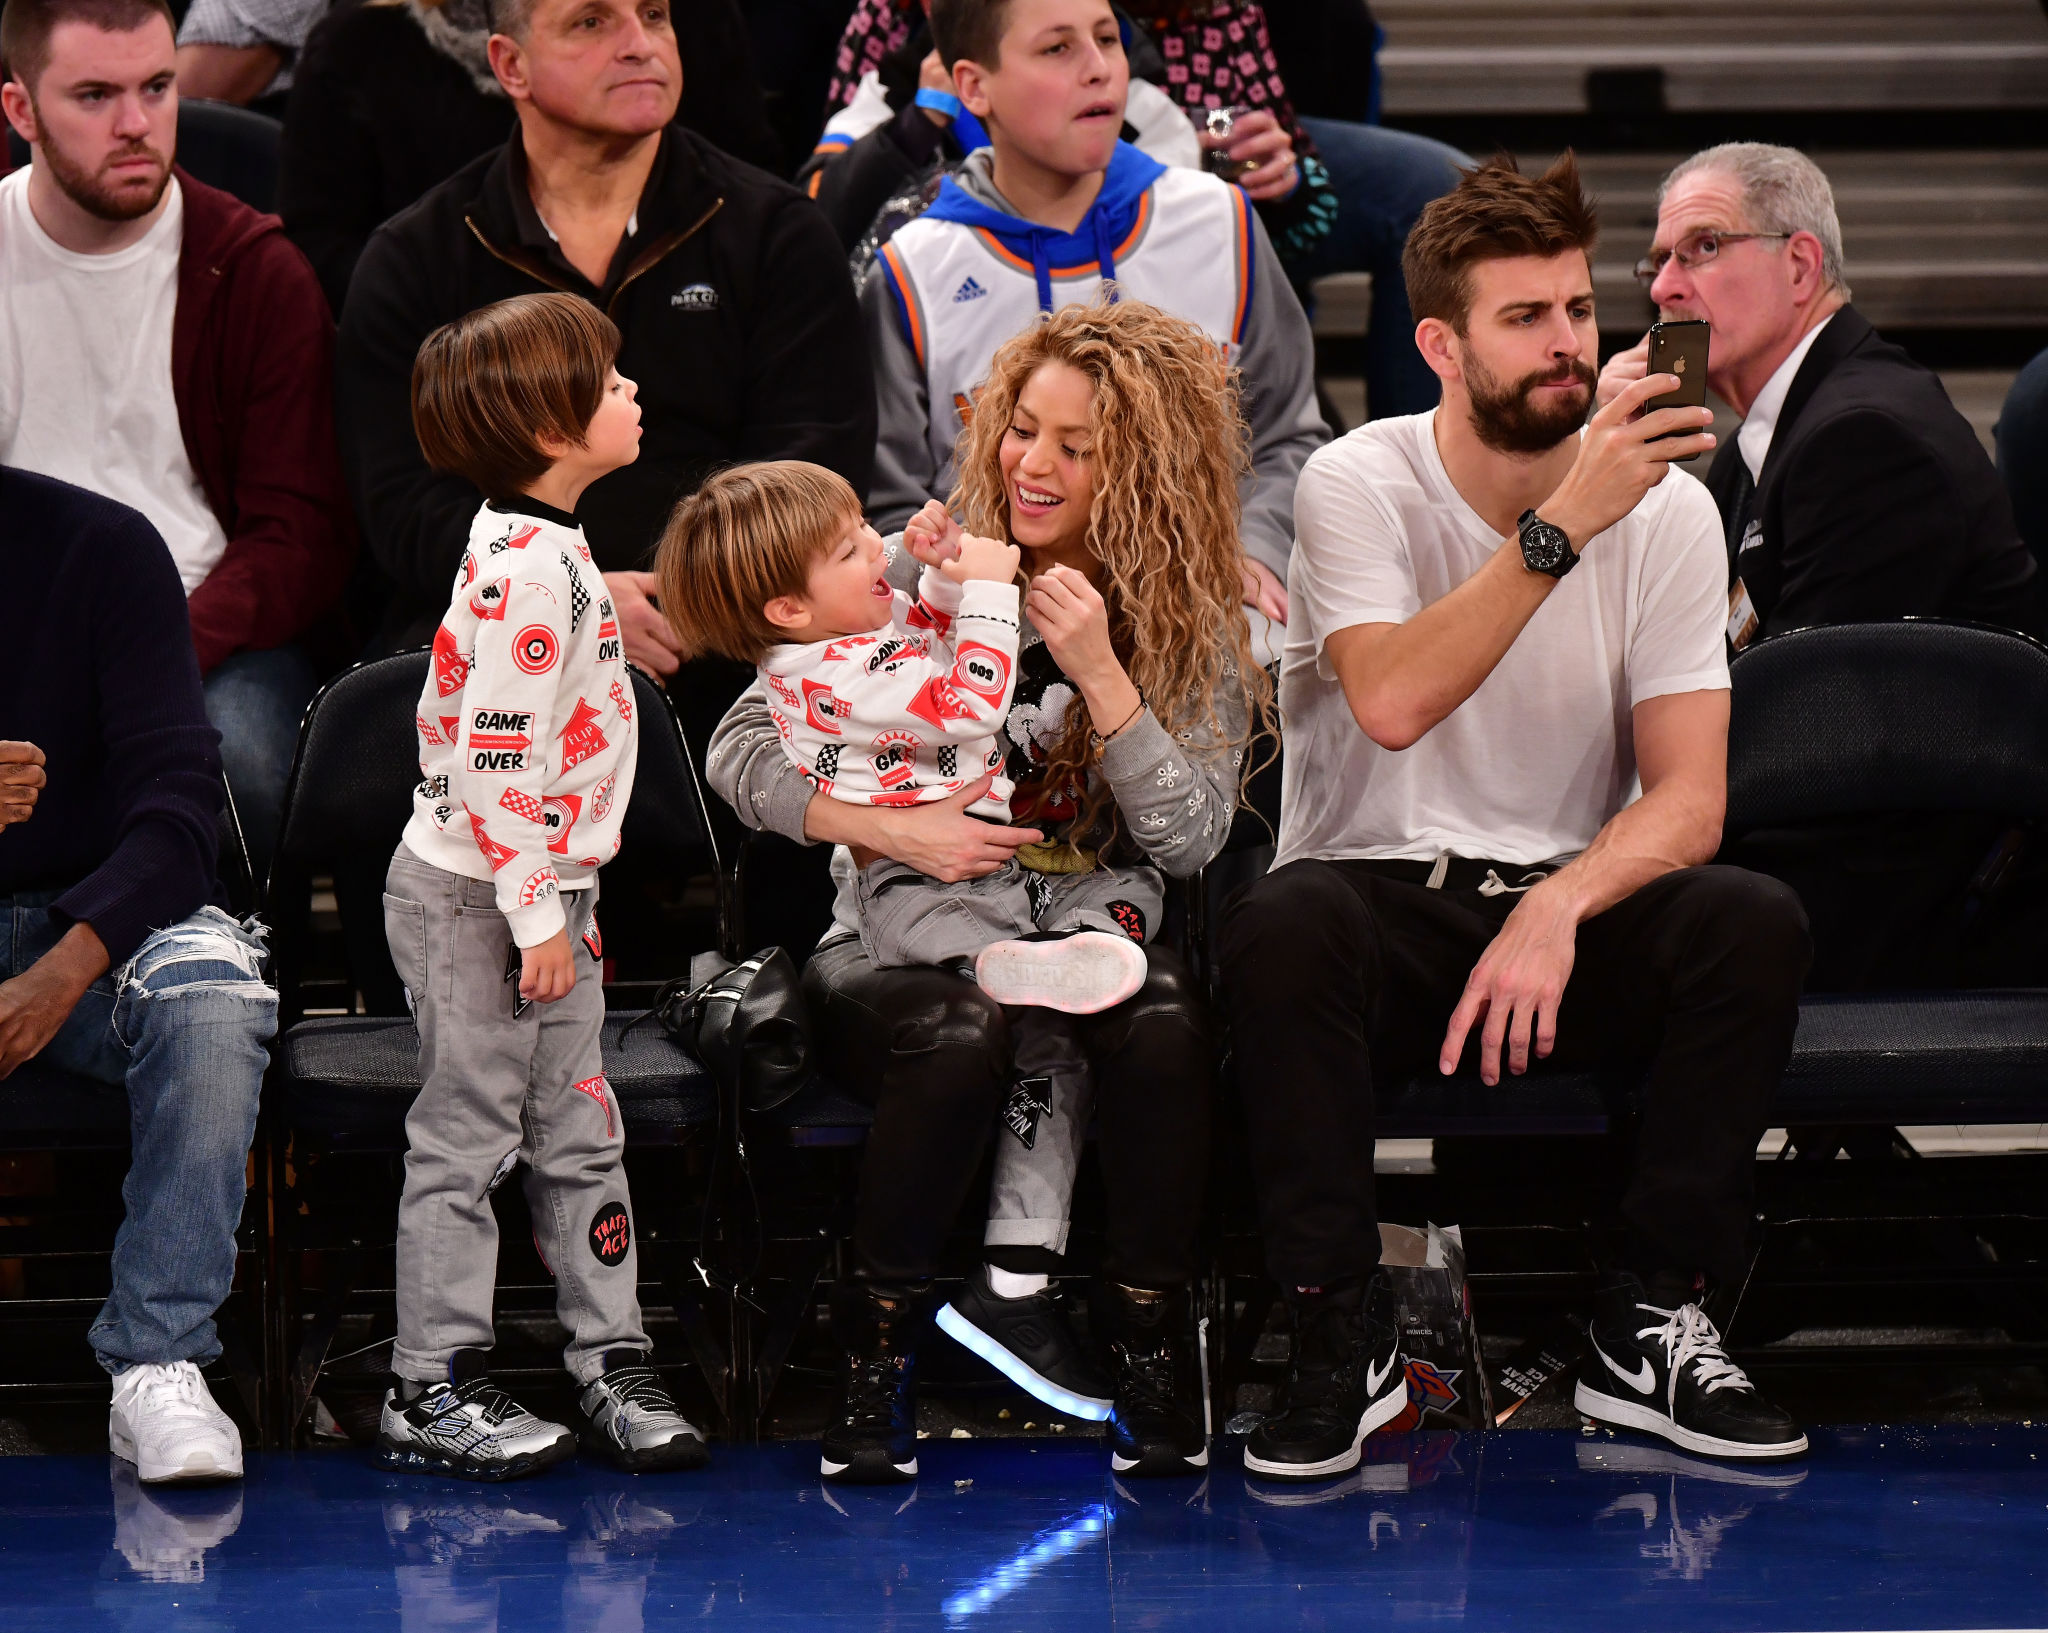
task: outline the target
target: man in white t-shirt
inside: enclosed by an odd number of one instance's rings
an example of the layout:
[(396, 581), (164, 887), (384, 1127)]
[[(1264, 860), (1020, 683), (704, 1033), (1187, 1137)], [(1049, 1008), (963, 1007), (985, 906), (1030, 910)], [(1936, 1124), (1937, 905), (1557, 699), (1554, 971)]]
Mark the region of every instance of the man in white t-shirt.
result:
[(73, 483), (140, 510), (163, 536), (183, 580), (210, 721), (222, 732), (225, 773), (261, 872), (277, 824), (300, 719), (316, 683), (316, 659), (345, 656), (351, 644), (321, 625), (335, 612), (351, 566), (354, 533), (332, 422), (332, 324), (310, 267), (276, 220), (174, 168), (178, 99), (171, 16), (163, 0), (10, 0), (0, 15), (0, 53), (11, 77), (0, 93), (8, 123), (30, 146), (33, 163), (0, 179), (0, 463)]
[(1540, 179), (1489, 163), (1425, 211), (1405, 250), (1418, 347), (1444, 386), (1436, 412), (1373, 423), (1312, 456), (1299, 483), (1281, 700), (1287, 745), (1277, 867), (1233, 901), (1221, 945), (1270, 1271), (1286, 1290), (1296, 1328), (1294, 1372), (1280, 1410), (1247, 1441), (1246, 1469), (1261, 1478), (1317, 1479), (1354, 1466), (1363, 1437), (1406, 1405), (1396, 1338), (1373, 1297), (1379, 1242), (1373, 1202), (1374, 1084), (1472, 1062), (1488, 1086), (1541, 1060), (1646, 1068), (1641, 1123), (1613, 1261), (1603, 1276), (1576, 1404), (1588, 1415), (1713, 1456), (1797, 1456), (1806, 1437), (1729, 1362), (1700, 1306), (1703, 1278), (1744, 1271), (1754, 1151), (1791, 1044), (1809, 944), (1798, 900), (1775, 880), (1707, 864), (1718, 844), (1726, 793), (1725, 563), (1715, 507), (1700, 484), (1667, 463), (1712, 447), (1706, 409), (1643, 410), (1675, 377), (1638, 381), (1581, 428), (1594, 388), (1593, 216), (1569, 154)]

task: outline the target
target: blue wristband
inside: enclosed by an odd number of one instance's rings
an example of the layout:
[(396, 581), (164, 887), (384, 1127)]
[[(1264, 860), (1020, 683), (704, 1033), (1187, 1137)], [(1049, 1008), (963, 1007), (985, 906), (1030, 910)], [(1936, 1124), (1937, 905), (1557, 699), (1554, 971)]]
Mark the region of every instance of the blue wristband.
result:
[(963, 105), (959, 98), (947, 92), (921, 87), (915, 94), (914, 102), (917, 107), (934, 111), (944, 115), (949, 119), (957, 120), (963, 111)]

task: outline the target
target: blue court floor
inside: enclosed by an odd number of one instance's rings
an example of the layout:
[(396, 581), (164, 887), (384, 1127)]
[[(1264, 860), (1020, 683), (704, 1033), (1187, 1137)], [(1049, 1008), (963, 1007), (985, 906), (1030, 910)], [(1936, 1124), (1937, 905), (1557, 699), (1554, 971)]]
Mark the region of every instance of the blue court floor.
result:
[(1821, 1430), (1805, 1467), (1729, 1471), (1633, 1441), (1559, 1431), (1382, 1438), (1362, 1471), (1322, 1489), (1249, 1486), (1225, 1444), (1209, 1480), (1118, 1485), (1089, 1444), (926, 1441), (918, 1486), (866, 1492), (821, 1489), (809, 1445), (722, 1448), (707, 1474), (634, 1479), (582, 1464), (496, 1490), (387, 1475), (353, 1452), (255, 1458), (243, 1488), (149, 1492), (106, 1457), (0, 1459), (0, 1627), (240, 1630), (285, 1633), (385, 1627), (418, 1633), (537, 1629), (613, 1633), (711, 1623), (782, 1628), (979, 1629), (1325, 1629), (1453, 1623), (1475, 1628), (1682, 1630), (1993, 1629), (2048, 1626), (2048, 1425), (1979, 1428)]

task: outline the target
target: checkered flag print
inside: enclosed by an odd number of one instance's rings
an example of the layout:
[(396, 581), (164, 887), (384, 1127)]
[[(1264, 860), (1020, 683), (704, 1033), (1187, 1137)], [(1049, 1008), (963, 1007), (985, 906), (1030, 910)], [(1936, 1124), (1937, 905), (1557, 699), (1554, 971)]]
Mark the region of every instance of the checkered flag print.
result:
[(502, 793), (498, 803), (504, 809), (539, 824), (543, 816), (543, 808), (539, 800), (518, 789), (508, 788)]
[(837, 778), (841, 745), (834, 743), (827, 743), (818, 750), (816, 769), (819, 776), (829, 781)]
[(946, 778), (954, 778), (957, 774), (957, 746), (951, 743), (941, 744), (937, 751), (936, 762), (938, 774)]
[(571, 601), (571, 633), (575, 632), (589, 607), (591, 598), (583, 585), (572, 557), (564, 551), (560, 558), (568, 576)]

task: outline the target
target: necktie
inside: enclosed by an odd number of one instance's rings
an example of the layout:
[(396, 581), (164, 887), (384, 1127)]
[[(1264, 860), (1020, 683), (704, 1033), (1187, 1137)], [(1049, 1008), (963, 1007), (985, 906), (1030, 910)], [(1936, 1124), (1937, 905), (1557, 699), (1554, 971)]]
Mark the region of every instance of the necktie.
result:
[(1727, 494), (1722, 513), (1725, 541), (1732, 572), (1734, 568), (1742, 538), (1748, 523), (1756, 489), (1747, 464), (1737, 451), (1735, 478)]

